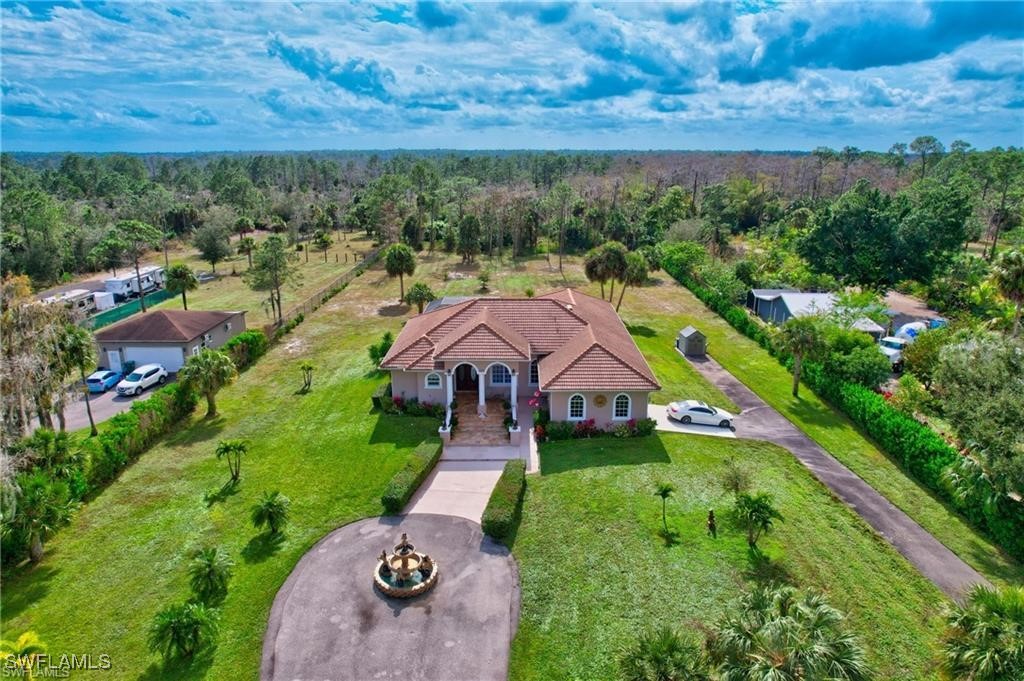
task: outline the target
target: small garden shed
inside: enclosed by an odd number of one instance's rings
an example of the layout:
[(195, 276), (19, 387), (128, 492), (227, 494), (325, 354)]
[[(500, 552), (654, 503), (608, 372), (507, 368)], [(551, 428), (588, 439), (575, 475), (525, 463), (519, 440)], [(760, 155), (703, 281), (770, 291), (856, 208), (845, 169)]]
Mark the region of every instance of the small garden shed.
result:
[(705, 335), (692, 326), (687, 326), (679, 332), (676, 343), (676, 347), (686, 355), (691, 356), (705, 356), (707, 343)]

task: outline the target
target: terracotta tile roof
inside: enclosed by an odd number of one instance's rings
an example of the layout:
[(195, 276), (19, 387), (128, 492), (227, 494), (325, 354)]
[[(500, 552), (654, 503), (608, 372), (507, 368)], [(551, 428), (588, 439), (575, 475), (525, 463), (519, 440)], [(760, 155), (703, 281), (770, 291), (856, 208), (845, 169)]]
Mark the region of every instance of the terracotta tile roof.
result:
[(166, 310), (148, 312), (103, 329), (95, 333), (95, 337), (98, 341), (115, 342), (135, 341), (140, 342), (188, 342), (207, 332), (238, 314), (239, 312)]
[(656, 390), (660, 387), (650, 368), (612, 306), (607, 301), (567, 288), (535, 298), (476, 298), (423, 313), (407, 322), (381, 365), (385, 369), (431, 369), (435, 360), (470, 359), (497, 359), (518, 360), (547, 355), (538, 366), (541, 390), (612, 389)]
[(488, 307), (482, 307), (474, 318), (449, 332), (435, 344), (434, 358), (439, 360), (450, 359), (488, 359), (529, 360), (531, 356), (529, 340), (493, 315)]

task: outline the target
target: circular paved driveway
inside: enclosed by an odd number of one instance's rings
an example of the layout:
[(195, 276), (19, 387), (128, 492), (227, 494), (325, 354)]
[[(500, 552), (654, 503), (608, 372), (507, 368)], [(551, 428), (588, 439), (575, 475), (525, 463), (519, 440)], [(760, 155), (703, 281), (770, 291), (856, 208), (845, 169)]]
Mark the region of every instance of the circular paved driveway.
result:
[[(264, 642), (261, 675), (263, 681), (405, 679), (448, 681), (506, 680), (510, 643), (518, 619), (519, 591), (516, 564), (505, 548), (484, 537), (478, 524), (462, 518), (416, 513), (410, 516), (371, 518), (339, 528), (320, 541), (300, 561), (275, 598)], [(385, 599), (372, 586), (372, 573), (381, 550), (391, 551), (403, 531), (419, 551), (428, 553), (439, 563), (439, 580), (432, 592), (408, 601)]]

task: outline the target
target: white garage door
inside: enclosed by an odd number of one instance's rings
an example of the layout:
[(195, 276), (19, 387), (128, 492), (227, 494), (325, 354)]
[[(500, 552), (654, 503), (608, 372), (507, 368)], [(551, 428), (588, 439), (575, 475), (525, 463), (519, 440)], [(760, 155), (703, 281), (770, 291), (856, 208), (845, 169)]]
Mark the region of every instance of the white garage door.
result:
[(175, 372), (179, 370), (184, 362), (182, 350), (178, 347), (153, 347), (138, 346), (134, 347), (126, 347), (124, 351), (125, 361), (135, 361), (137, 367), (145, 364), (161, 364), (170, 372)]

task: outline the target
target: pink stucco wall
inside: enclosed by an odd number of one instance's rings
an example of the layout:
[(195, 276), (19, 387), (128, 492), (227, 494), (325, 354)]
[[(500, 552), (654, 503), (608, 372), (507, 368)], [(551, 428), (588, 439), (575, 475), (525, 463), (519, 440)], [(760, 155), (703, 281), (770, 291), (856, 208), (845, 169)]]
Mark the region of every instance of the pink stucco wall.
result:
[[(623, 392), (631, 398), (631, 409), (630, 418), (641, 419), (647, 416), (648, 393), (640, 391), (578, 391), (585, 398), (585, 419), (594, 419), (597, 426), (601, 428), (606, 428), (620, 421), (613, 421), (612, 410), (615, 396)], [(563, 421), (568, 420), (568, 399), (577, 392), (553, 392), (549, 394), (549, 405), (552, 421)], [(606, 402), (604, 406), (598, 407), (595, 402), (595, 398), (599, 395), (604, 395)]]

